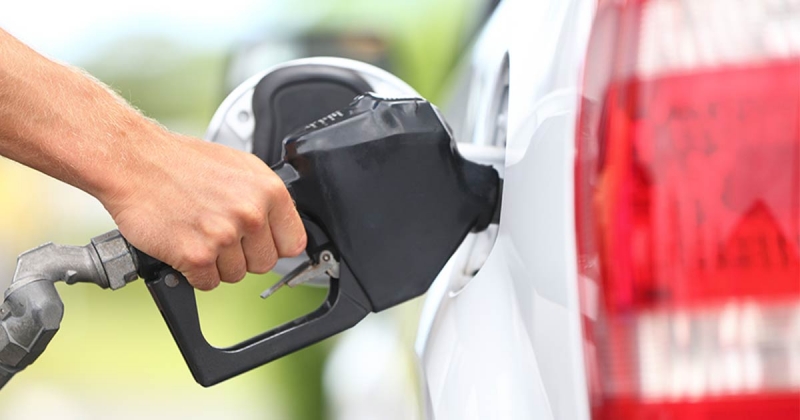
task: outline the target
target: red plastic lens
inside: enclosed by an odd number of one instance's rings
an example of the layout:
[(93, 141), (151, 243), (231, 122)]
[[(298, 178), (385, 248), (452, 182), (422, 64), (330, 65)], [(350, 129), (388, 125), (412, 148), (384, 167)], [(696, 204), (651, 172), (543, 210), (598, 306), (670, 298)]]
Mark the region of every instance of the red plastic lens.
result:
[[(694, 62), (676, 61), (651, 50), (660, 36), (678, 38), (687, 26), (675, 24), (677, 34), (648, 30), (647, 6), (661, 14), (681, 11), (689, 2), (656, 0), (648, 2), (615, 3), (599, 9), (590, 45), (577, 143), (576, 178), (576, 221), (586, 357), (593, 419), (800, 419), (800, 55), (782, 54)], [(764, 23), (773, 24), (776, 18), (765, 16)], [(705, 23), (693, 20), (694, 29)]]

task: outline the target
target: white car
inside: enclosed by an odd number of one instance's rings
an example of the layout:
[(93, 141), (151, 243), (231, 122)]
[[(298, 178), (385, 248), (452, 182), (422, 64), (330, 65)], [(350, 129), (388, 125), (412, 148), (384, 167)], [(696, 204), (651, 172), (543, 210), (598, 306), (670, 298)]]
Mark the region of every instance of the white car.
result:
[[(445, 110), (464, 156), (496, 167), (504, 179), (500, 225), (468, 237), (431, 287), (422, 313), (416, 345), (425, 418), (439, 420), (490, 419), (796, 419), (800, 414), (800, 2), (792, 0), (674, 0), (608, 1), (583, 0), (501, 1), (475, 44)], [(398, 356), (384, 343), (392, 334), (372, 332), (376, 345), (344, 342), (333, 358), (328, 389), (339, 399), (338, 418), (372, 418), (379, 413), (409, 419), (414, 413), (395, 405), (369, 381), (360, 395), (338, 359), (359, 359), (376, 372), (371, 379), (398, 376)], [(416, 92), (395, 77), (369, 66), (338, 59), (317, 59), (288, 65), (322, 64), (357, 72), (377, 94), (412, 97)], [(215, 137), (223, 123), (218, 119), (209, 132), (212, 138), (248, 150), (248, 126), (236, 142)], [(247, 104), (261, 73), (228, 100)]]
[(563, 0), (538, 1), (508, 0), (501, 3), (473, 49), (468, 73), (456, 90), (449, 120), (459, 141), (505, 148), (503, 205), (498, 232), (478, 235), (459, 251), (428, 293), (417, 340), (428, 419), (796, 419), (800, 417), (800, 1), (651, 0), (631, 1)]

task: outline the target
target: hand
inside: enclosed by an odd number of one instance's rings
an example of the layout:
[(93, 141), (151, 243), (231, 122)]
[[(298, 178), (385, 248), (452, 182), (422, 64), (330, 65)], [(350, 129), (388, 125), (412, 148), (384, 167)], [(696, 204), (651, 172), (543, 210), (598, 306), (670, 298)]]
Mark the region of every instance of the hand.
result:
[(271, 269), (278, 258), (298, 255), (305, 247), (306, 239), (303, 227), (289, 194), (279, 177), (255, 156), (189, 137), (173, 134), (146, 118), (103, 85), (80, 71), (48, 60), (0, 29), (0, 154), (75, 186), (98, 198), (115, 220), (121, 232), (132, 245), (182, 272), (193, 286), (205, 290), (215, 288), (220, 281), (237, 282), (248, 272), (263, 273)]
[(272, 269), (279, 257), (292, 257), (302, 253), (306, 244), (305, 232), (291, 197), (281, 179), (256, 156), (231, 149), (227, 147), (163, 131), (151, 150), (140, 150), (137, 166), (128, 162), (123, 166), (136, 168), (133, 174), (122, 172), (110, 175), (124, 178), (112, 184), (119, 185), (107, 196), (98, 196), (117, 224), (121, 232), (130, 243), (142, 251), (168, 264), (185, 275), (190, 284), (201, 290), (211, 290), (221, 282), (238, 282), (249, 272), (264, 273)]

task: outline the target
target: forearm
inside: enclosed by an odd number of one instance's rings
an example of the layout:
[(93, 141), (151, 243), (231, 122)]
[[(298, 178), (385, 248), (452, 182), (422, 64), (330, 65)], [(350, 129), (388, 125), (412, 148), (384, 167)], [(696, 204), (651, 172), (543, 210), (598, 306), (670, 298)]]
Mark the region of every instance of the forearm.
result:
[[(154, 147), (153, 143), (163, 137), (164, 130), (155, 123), (143, 117), (107, 88), (79, 70), (53, 62), (35, 52), (0, 29), (0, 154), (61, 180), (99, 197), (111, 194), (120, 189), (118, 184), (124, 173), (133, 171), (133, 166), (143, 165), (141, 150)], [(110, 176), (116, 172), (121, 176)]]

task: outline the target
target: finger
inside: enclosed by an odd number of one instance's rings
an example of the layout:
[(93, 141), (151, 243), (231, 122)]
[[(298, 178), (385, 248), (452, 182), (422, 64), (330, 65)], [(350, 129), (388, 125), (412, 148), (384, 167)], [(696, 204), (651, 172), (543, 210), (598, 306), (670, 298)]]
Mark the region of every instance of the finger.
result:
[(274, 267), (278, 259), (278, 253), (274, 244), (271, 229), (267, 223), (263, 228), (258, 231), (244, 237), (242, 241), (242, 246), (245, 259), (247, 271), (252, 273), (261, 274), (268, 272)]
[(193, 270), (182, 273), (190, 284), (197, 289), (207, 291), (211, 290), (218, 286), (220, 282), (220, 276), (216, 264), (212, 264), (207, 266), (193, 269)]
[(235, 283), (243, 279), (247, 272), (247, 266), (245, 256), (241, 242), (237, 242), (232, 245), (226, 247), (222, 249), (217, 259), (216, 265), (220, 281), (228, 283)]
[(293, 257), (298, 255), (305, 249), (307, 237), (298, 213), (288, 192), (281, 183), (282, 190), (272, 196), (268, 218), (273, 240), (279, 257)]

